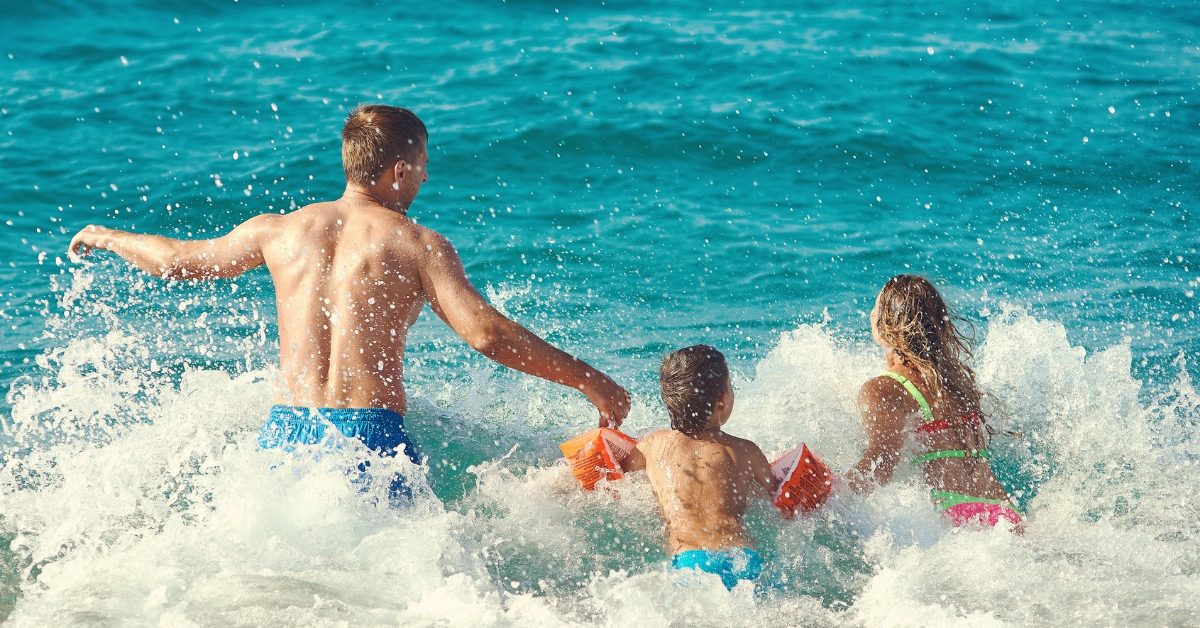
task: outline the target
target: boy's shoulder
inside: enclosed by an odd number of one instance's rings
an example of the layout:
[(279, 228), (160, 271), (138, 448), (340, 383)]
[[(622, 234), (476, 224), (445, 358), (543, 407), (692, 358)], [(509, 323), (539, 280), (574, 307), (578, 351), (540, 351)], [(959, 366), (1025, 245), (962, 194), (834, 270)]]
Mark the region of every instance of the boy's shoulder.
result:
[(763, 453), (758, 444), (748, 439), (739, 437), (723, 432), (721, 433), (725, 441), (725, 445), (742, 453)]
[(637, 448), (645, 455), (653, 456), (666, 455), (675, 450), (680, 437), (686, 438), (680, 433), (671, 429), (660, 429), (641, 436), (638, 443)]
[[(638, 447), (644, 451), (649, 451), (676, 443), (681, 439), (691, 439), (682, 433), (672, 429), (660, 429), (645, 435), (639, 439)], [(761, 448), (751, 440), (731, 435), (725, 432), (721, 432), (718, 438), (708, 441), (711, 443), (744, 454), (748, 454), (756, 452), (761, 452)]]
[(667, 429), (659, 429), (644, 435), (639, 438), (639, 445), (651, 445), (671, 437), (673, 430)]

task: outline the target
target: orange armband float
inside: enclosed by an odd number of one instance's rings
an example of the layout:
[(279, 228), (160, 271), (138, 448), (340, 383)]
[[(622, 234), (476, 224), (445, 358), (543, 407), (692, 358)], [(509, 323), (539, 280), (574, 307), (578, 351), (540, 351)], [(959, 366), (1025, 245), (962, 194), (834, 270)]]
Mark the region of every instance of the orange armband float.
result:
[(773, 462), (771, 466), (772, 472), (780, 482), (773, 499), (774, 503), (788, 519), (793, 517), (797, 509), (807, 513), (814, 510), (826, 501), (832, 490), (832, 476), (829, 468), (803, 444), (792, 450)]
[(599, 428), (585, 433), (561, 444), (560, 449), (570, 465), (571, 472), (585, 490), (592, 490), (600, 479), (614, 480), (623, 477), (620, 462), (630, 455), (638, 441), (615, 428)]

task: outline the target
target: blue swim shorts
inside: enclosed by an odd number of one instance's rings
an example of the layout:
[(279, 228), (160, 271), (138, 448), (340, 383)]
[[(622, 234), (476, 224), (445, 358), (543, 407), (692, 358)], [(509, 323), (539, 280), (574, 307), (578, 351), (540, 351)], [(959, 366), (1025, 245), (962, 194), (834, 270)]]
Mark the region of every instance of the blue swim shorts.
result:
[[(330, 449), (339, 449), (346, 441), (337, 434), (329, 432), (332, 427), (342, 436), (359, 440), (369, 449), (381, 457), (395, 457), (401, 450), (414, 464), (421, 465), (420, 452), (405, 430), (403, 417), (398, 412), (382, 408), (313, 408), (283, 405), (274, 405), (258, 436), (257, 444), (259, 449), (279, 449), (292, 453), (298, 445), (322, 445)], [(393, 502), (410, 498), (412, 493), (401, 473), (394, 473), (390, 479), (389, 496)], [(369, 472), (370, 460), (364, 460), (357, 465), (356, 482), (365, 490), (371, 481)]]
[(702, 549), (688, 550), (676, 554), (672, 560), (671, 567), (678, 570), (689, 569), (696, 569), (719, 576), (726, 588), (732, 590), (737, 583), (742, 580), (754, 581), (763, 571), (763, 561), (759, 553), (749, 548), (731, 548), (719, 550), (706, 550)]

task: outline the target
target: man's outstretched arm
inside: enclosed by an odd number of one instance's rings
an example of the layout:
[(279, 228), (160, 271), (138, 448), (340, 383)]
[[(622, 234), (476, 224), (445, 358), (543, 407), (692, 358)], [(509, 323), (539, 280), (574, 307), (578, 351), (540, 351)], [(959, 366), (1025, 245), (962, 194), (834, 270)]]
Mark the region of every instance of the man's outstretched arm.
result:
[(131, 233), (90, 225), (76, 234), (69, 245), (68, 254), (74, 258), (86, 256), (93, 249), (111, 251), (145, 272), (169, 280), (196, 279), (212, 279), (234, 277), (263, 264), (261, 241), (270, 224), (277, 216), (266, 214), (249, 219), (224, 236), (206, 240), (178, 240), (161, 236)]
[(444, 237), (430, 233), (427, 259), (422, 270), (422, 284), (434, 312), (474, 349), (501, 364), (581, 391), (600, 412), (600, 425), (620, 424), (628, 413), (630, 402), (628, 392), (604, 374), (582, 361), (554, 347), (496, 310), (481, 296), (468, 280), (458, 253)]

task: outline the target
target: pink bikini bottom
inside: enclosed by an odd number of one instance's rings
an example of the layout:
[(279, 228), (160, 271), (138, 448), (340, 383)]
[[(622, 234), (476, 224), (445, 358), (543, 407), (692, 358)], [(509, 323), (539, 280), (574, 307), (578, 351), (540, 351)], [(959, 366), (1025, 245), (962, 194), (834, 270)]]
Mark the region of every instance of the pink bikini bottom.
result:
[(955, 505), (945, 510), (944, 514), (948, 516), (956, 527), (972, 523), (994, 527), (1002, 518), (1015, 525), (1019, 525), (1022, 521), (1020, 515), (1010, 507), (1000, 504), (972, 502), (968, 502)]

